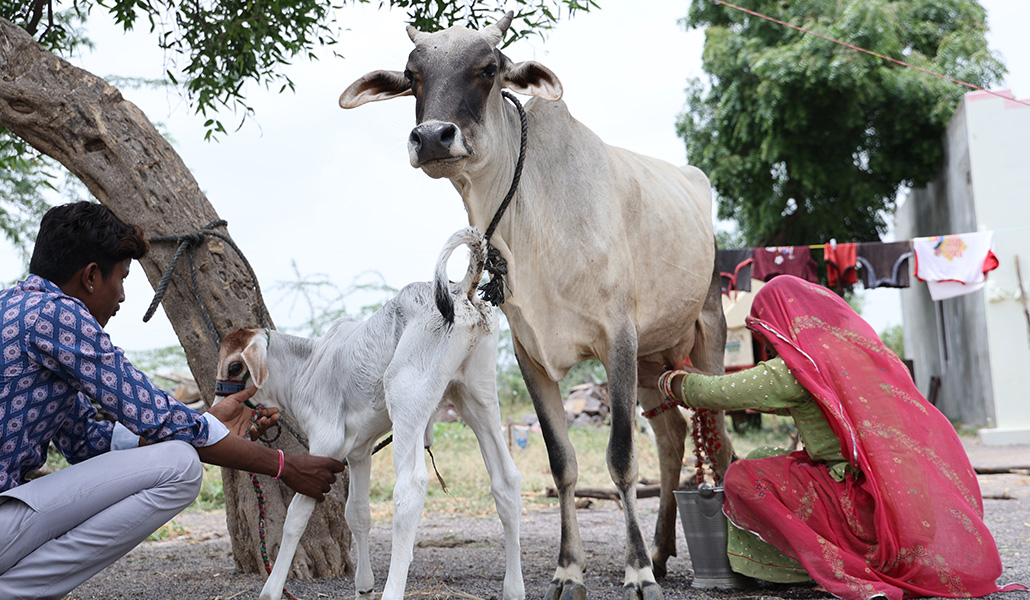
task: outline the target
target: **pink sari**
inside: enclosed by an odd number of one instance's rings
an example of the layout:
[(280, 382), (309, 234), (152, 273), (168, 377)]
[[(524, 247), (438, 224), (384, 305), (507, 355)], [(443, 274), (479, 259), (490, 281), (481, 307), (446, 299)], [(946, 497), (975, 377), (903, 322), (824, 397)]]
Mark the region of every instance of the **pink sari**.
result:
[(770, 342), (802, 385), (813, 395), (840, 441), (843, 456), (863, 474), (837, 483), (824, 465), (812, 461), (804, 452), (733, 463), (725, 475), (726, 515), (738, 526), (751, 531), (799, 561), (817, 583), (834, 595), (849, 600), (864, 600), (881, 593), (891, 600), (922, 596), (965, 597), (1023, 588), (1017, 585), (1000, 588), (995, 583), (1003, 571), (995, 541), (982, 520), (983, 506), (977, 480), (961, 442), (949, 421), (920, 395), (903, 363), (841, 298), (825, 288), (792, 276), (777, 276), (756, 295), (747, 326)]

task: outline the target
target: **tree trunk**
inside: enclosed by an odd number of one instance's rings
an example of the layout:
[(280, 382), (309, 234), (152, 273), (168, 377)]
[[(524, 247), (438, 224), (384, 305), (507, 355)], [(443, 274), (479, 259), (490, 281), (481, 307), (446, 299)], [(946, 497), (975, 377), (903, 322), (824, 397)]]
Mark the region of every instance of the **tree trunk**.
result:
[[(0, 124), (67, 168), (83, 181), (93, 195), (124, 221), (141, 225), (149, 237), (180, 236), (203, 228), (220, 219), (181, 159), (144, 114), (105, 81), (72, 65), (39, 46), (23, 29), (0, 17)], [(194, 258), (200, 299), (193, 292), (189, 259), (185, 254), (177, 264), (162, 304), (184, 349), (191, 370), (205, 399), (212, 399), (220, 337), (240, 327), (271, 326), (256, 280), (241, 256), (221, 238), (207, 235), (196, 245)], [(300, 578), (338, 576), (354, 571), (349, 552), (351, 535), (343, 517), (348, 485), (344, 476), (315, 511), (297, 553), (291, 575)], [(223, 469), (227, 518), (237, 568), (244, 572), (264, 572), (258, 537), (258, 504), (247, 474)], [(272, 560), (278, 548), (284, 515), (293, 491), (263, 476), (268, 554)], [(178, 246), (176, 242), (156, 242), (141, 264), (155, 290)], [(296, 453), (304, 449), (287, 433), (274, 445)], [(225, 225), (210, 230), (230, 240)]]

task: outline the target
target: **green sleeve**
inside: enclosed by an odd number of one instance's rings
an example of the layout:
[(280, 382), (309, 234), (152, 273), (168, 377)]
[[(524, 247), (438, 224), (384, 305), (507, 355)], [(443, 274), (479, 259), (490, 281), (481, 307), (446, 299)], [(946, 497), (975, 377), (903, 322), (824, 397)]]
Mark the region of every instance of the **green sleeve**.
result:
[(767, 412), (792, 408), (808, 399), (808, 393), (795, 378), (781, 359), (777, 357), (745, 370), (726, 375), (716, 376), (693, 374), (683, 378), (682, 393), (686, 404), (691, 407), (720, 410), (737, 410), (752, 409)]

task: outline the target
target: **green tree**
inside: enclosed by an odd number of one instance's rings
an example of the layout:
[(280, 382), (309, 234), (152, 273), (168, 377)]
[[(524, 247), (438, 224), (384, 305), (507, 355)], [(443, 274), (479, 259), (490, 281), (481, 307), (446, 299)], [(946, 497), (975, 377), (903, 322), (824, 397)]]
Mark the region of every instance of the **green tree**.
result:
[[(62, 10), (60, 3), (41, 0), (0, 0), (0, 18), (27, 31), (45, 50), (64, 57), (93, 46), (83, 27), (87, 17), (102, 8), (127, 31), (142, 26), (160, 34), (155, 42), (167, 55), (167, 79), (161, 83), (109, 77), (107, 82), (116, 86), (165, 85), (180, 88), (197, 114), (212, 117), (204, 121), (208, 140), (228, 131), (218, 115), (221, 109), (229, 109), (240, 118), (239, 126), (254, 112), (245, 95), (247, 83), (293, 91), (295, 85), (280, 68), (299, 57), (318, 58), (318, 50), (333, 48), (341, 31), (347, 4), (369, 4), (371, 0), (334, 3), (311, 0), (275, 0), (257, 3), (239, 0), (185, 3), (166, 0), (143, 2), (132, 0), (78, 0)], [(69, 196), (60, 184), (67, 175), (61, 165), (3, 126), (0, 118), (0, 231), (24, 256), (29, 250), (39, 219), (49, 206), (45, 199), (50, 194)], [(392, 0), (379, 3), (407, 11), (409, 22), (424, 31), (433, 31), (460, 22), (477, 27), (493, 22), (504, 13), (496, 3), (482, 1), (436, 0), (425, 1)], [(563, 16), (596, 7), (594, 0), (516, 0), (516, 12), (507, 43), (528, 35), (544, 35)]]
[[(687, 110), (678, 118), (677, 131), (685, 141), (689, 161), (708, 173), (718, 197), (719, 218), (736, 220), (746, 241), (753, 246), (808, 244), (834, 239), (849, 241), (877, 240), (886, 229), (885, 216), (893, 211), (898, 190), (929, 182), (942, 155), (941, 136), (966, 87), (707, 0), (694, 0), (683, 23), (690, 28), (707, 28), (702, 64), (709, 81), (691, 80), (687, 90)], [(740, 3), (752, 10), (817, 33), (986, 88), (1004, 75), (1004, 65), (986, 46), (986, 11), (974, 0), (751, 0)]]

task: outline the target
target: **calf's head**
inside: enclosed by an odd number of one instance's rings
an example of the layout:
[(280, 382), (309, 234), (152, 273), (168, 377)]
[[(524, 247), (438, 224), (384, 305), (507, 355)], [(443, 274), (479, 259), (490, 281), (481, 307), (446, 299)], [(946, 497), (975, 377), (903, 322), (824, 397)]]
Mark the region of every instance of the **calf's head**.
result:
[(261, 329), (238, 329), (225, 337), (221, 342), (216, 373), (216, 378), (219, 382), (234, 383), (246, 385), (248, 380), (260, 389), (268, 379), (268, 370), (266, 357), (267, 345), (267, 339), (265, 331)]
[(511, 23), (512, 13), (508, 12), (498, 23), (477, 31), (458, 26), (434, 33), (423, 33), (408, 25), (408, 34), (415, 45), (403, 72), (381, 70), (368, 73), (349, 86), (340, 97), (341, 108), (355, 108), (363, 104), (413, 94), (416, 100), (416, 125), (409, 137), (408, 146), (411, 165), (434, 177), (454, 178), (476, 161), (489, 160), (491, 151), (513, 135), (518, 139), (519, 123), (510, 124), (504, 119), (502, 89), (552, 100), (560, 99), (563, 89), (555, 74), (535, 61), (514, 63), (497, 48)]

